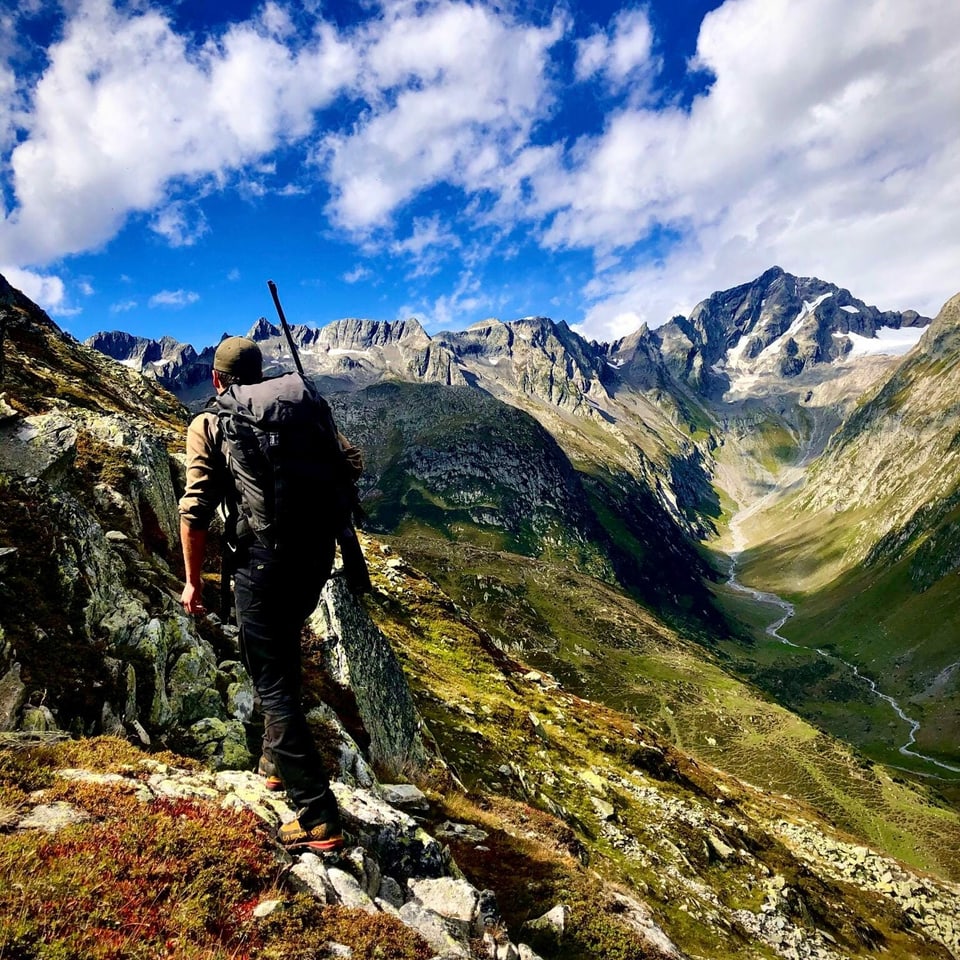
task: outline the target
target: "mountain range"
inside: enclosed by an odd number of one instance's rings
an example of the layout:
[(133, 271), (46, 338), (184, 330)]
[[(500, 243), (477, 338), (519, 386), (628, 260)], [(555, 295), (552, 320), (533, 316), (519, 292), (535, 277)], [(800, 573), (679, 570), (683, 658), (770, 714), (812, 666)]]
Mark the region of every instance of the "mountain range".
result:
[[(434, 481), (447, 469), (462, 474), (466, 464), (516, 459), (517, 451), (505, 452), (503, 416), (521, 430), (517, 410), (534, 418), (559, 447), (583, 488), (573, 525), (587, 541), (607, 538), (606, 552), (622, 583), (661, 609), (708, 611), (702, 583), (712, 577), (698, 544), (710, 541), (725, 510), (749, 501), (779, 467), (798, 456), (811, 461), (869, 386), (896, 364), (882, 336), (895, 332), (914, 340), (930, 320), (911, 312), (881, 312), (834, 285), (813, 278), (796, 278), (776, 266), (751, 283), (708, 297), (690, 313), (654, 330), (644, 328), (612, 344), (589, 342), (565, 324), (540, 317), (478, 323), (463, 331), (428, 335), (418, 321), (339, 320), (321, 328), (293, 325), (290, 333), (306, 371), (335, 401), (338, 413), (372, 451), (393, 450), (394, 458), (374, 456), (365, 484), (379, 528), (396, 531), (419, 520), (423, 510), (446, 512), (460, 533), (500, 527), (504, 502), (535, 516), (565, 484), (540, 483), (538, 496), (516, 499), (512, 490), (484, 513), (481, 495), (473, 506), (450, 496), (455, 484), (413, 479), (391, 499), (380, 496), (384, 472), (389, 484), (407, 470), (410, 454), (403, 442), (387, 442), (392, 420), (406, 423), (410, 410), (444, 449), (429, 448)], [(189, 345), (104, 333), (89, 339), (87, 344), (158, 381), (187, 402), (199, 404), (208, 393), (212, 346), (198, 353)], [(440, 395), (415, 389), (427, 384), (469, 390), (476, 418), (488, 443), (470, 446), (476, 457), (455, 452), (463, 427), (464, 414), (445, 415)], [(247, 332), (263, 349), (268, 373), (291, 366), (290, 347), (278, 327), (261, 318)], [(385, 383), (410, 385), (394, 408), (377, 400), (381, 416), (352, 416), (350, 407), (369, 405), (363, 391)], [(517, 520), (494, 534), (525, 554), (542, 552), (550, 535), (518, 534)], [(488, 473), (475, 479), (490, 497), (498, 498)], [(544, 444), (521, 440), (520, 450), (541, 451)], [(514, 409), (508, 411), (477, 396), (477, 391)], [(537, 470), (538, 456), (527, 455), (529, 469)], [(417, 439), (420, 461), (425, 456), (422, 436)], [(432, 503), (416, 492), (428, 487)]]
[[(959, 297), (932, 322), (913, 313), (880, 313), (836, 286), (772, 269), (756, 281), (705, 299), (689, 316), (606, 345), (588, 342), (566, 325), (535, 317), (428, 336), (419, 324), (344, 320), (319, 330), (293, 327), (305, 366), (329, 396), (339, 424), (368, 457), (362, 497), (371, 517), (364, 543), (377, 591), (363, 606), (348, 599), (335, 580), (306, 636), (306, 696), (337, 713), (355, 782), (359, 754), (378, 755), (385, 774), (419, 777), (432, 812), (421, 815), (428, 830), (448, 830), (460, 873), (494, 892), (503, 914), (504, 955), (566, 957), (947, 957), (960, 952), (960, 794), (955, 789), (958, 682), (950, 589), (960, 555), (953, 519), (960, 485), (954, 384)], [(231, 634), (217, 619), (189, 622), (179, 611), (175, 505), (187, 413), (163, 385), (193, 403), (205, 392), (212, 349), (99, 335), (121, 363), (75, 342), (4, 281), (0, 286), (5, 358), (0, 403), (0, 728), (19, 738), (113, 734), (153, 749), (164, 745), (221, 770), (250, 764), (243, 727), (249, 695)], [(423, 743), (385, 749), (384, 719), (404, 683), (382, 679), (381, 660), (398, 657)], [(0, 808), (35, 809), (38, 768), (6, 760), (0, 750)], [(108, 779), (98, 787), (56, 788), (51, 795), (103, 819)], [(261, 320), (252, 328), (274, 370), (290, 366), (277, 329)], [(527, 923), (562, 901), (567, 939)], [(0, 934), (0, 949), (24, 950), (39, 920)], [(907, 356), (886, 352), (890, 330), (920, 342)], [(325, 674), (364, 654), (342, 689)], [(137, 760), (88, 774), (136, 778)], [(365, 840), (366, 856), (395, 871), (380, 845)], [(425, 909), (418, 895), (406, 894), (405, 917)], [(369, 884), (372, 866), (339, 865)], [(360, 652), (330, 645), (356, 635)], [(165, 761), (177, 791), (188, 780)], [(7, 873), (7, 889), (34, 881)], [(209, 783), (197, 796), (220, 802)]]

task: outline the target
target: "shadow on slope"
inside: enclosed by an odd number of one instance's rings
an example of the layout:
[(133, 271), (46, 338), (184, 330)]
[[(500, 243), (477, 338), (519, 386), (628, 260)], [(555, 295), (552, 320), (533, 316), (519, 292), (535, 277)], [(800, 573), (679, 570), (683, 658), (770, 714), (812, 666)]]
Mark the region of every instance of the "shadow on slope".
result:
[(367, 467), (362, 494), (372, 530), (399, 534), (424, 533), (567, 563), (606, 582), (618, 582), (658, 609), (709, 620), (713, 615), (701, 579), (704, 569), (688, 538), (667, 515), (652, 492), (624, 471), (578, 472), (553, 437), (531, 416), (476, 389), (426, 384), (389, 383), (330, 397), (340, 428), (364, 451)]

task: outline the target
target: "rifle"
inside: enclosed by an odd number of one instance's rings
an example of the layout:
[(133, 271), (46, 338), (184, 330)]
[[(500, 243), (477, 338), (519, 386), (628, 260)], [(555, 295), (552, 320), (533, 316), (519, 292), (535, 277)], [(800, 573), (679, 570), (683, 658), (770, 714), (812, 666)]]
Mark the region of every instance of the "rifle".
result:
[[(345, 521), (336, 538), (341, 552), (344, 577), (351, 591), (358, 595), (370, 591), (372, 587), (366, 562), (354, 527), (353, 516), (363, 514), (355, 484), (351, 484), (352, 495), (351, 514)], [(303, 367), (279, 298), (276, 284), (271, 279), (266, 282), (273, 299), (283, 330), (300, 377), (306, 380)]]
[(303, 367), (287, 321), (279, 299), (277, 286), (271, 279), (266, 282), (270, 291), (285, 335), (289, 346), (298, 372), (301, 377), (305, 379)]

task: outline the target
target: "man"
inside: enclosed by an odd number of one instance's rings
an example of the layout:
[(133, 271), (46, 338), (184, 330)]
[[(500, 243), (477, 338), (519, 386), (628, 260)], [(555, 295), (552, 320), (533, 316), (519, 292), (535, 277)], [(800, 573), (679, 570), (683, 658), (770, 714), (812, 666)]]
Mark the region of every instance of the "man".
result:
[[(299, 815), (280, 829), (280, 840), (287, 848), (327, 852), (344, 846), (339, 811), (302, 708), (300, 635), (303, 623), (316, 606), (322, 586), (331, 572), (335, 550), (334, 536), (297, 543), (280, 551), (263, 542), (240, 524), (235, 540), (234, 575), (236, 611), (240, 632), (241, 655), (253, 681), (264, 716), (263, 754), (259, 772), (268, 775), (268, 787), (278, 788), (282, 784)], [(180, 601), (190, 615), (203, 614), (201, 575), (208, 528), (220, 504), (225, 505), (228, 530), (239, 514), (237, 486), (227, 464), (222, 424), (214, 409), (198, 415), (188, 427), (186, 489), (179, 506), (186, 581)], [(212, 379), (219, 397), (235, 385), (262, 384), (262, 354), (256, 343), (244, 337), (225, 338), (216, 349)]]

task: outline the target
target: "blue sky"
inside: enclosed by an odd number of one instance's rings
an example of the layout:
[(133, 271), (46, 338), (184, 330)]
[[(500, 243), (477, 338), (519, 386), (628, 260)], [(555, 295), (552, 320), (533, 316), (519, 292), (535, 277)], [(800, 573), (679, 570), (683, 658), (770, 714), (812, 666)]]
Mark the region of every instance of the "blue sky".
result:
[(265, 280), (276, 280), (290, 320), (322, 324), (346, 316), (389, 320), (416, 315), (430, 331), (463, 327), (483, 318), (546, 314), (606, 341), (689, 310), (710, 292), (750, 280), (771, 265), (836, 282), (881, 308), (933, 312), (960, 287), (960, 9), (955, 0), (660, 0), (641, 4), (391, 0), (361, 3), (178, 3), (23, 0), (0, 19), (0, 271), (81, 339), (98, 329), (123, 329), (146, 336), (169, 334), (201, 346), (274, 315)]

